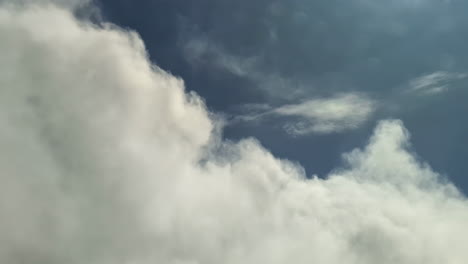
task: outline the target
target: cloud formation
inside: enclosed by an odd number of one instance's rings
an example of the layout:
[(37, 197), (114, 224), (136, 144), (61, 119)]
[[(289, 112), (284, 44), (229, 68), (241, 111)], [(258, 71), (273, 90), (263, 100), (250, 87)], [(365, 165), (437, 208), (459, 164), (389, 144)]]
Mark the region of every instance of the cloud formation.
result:
[(93, 1), (91, 0), (14, 0), (16, 1), (8, 0), (0, 0), (0, 4), (3, 5), (10, 5), (10, 7), (15, 6), (20, 7), (24, 7), (28, 5), (34, 5), (38, 6), (49, 5), (56, 5), (69, 9), (73, 9), (87, 6), (89, 4)]
[(281, 117), (286, 118), (283, 127), (286, 132), (294, 136), (298, 136), (312, 133), (319, 134), (323, 134), (336, 133), (355, 129), (364, 124), (376, 110), (377, 106), (376, 102), (363, 95), (350, 93), (346, 94), (339, 94), (332, 97), (311, 99), (295, 104), (284, 105), (276, 108), (273, 108), (267, 105), (247, 105), (245, 109), (251, 109), (253, 113), (242, 115), (234, 119), (237, 121), (259, 121), (274, 117)]
[(266, 72), (262, 70), (262, 61), (264, 59), (261, 53), (254, 56), (247, 56), (247, 57), (231, 54), (212, 40), (198, 36), (190, 36), (183, 38), (183, 51), (185, 58), (190, 64), (194, 71), (201, 70), (205, 67), (209, 66), (213, 69), (222, 70), (230, 73), (236, 76), (250, 81), (254, 83), (256, 88), (264, 91), (267, 98), (296, 99), (304, 95), (304, 85), (296, 82), (280, 74), (272, 72)]
[(357, 128), (365, 122), (375, 110), (376, 106), (372, 100), (353, 94), (337, 95), (331, 98), (309, 100), (298, 104), (286, 105), (278, 108), (273, 111), (276, 115), (285, 116), (301, 117), (301, 121), (286, 125), (287, 132), (296, 135), (311, 133), (331, 133), (344, 131)]
[[(294, 163), (276, 158), (253, 139), (225, 143), (216, 132), (217, 121), (211, 119), (201, 99), (196, 94), (184, 92), (184, 82), (149, 63), (144, 46), (137, 34), (109, 25), (95, 25), (77, 20), (66, 10), (50, 6), (19, 9), (2, 6), (0, 10), (0, 144), (0, 263), (148, 264), (153, 263), (184, 264), (206, 263), (248, 264), (261, 263), (403, 263), (463, 263), (468, 257), (465, 246), (468, 242), (468, 201), (452, 186), (409, 152), (408, 133), (399, 121), (381, 121), (366, 147), (344, 155), (345, 165), (324, 179), (307, 179), (302, 168)], [(344, 112), (355, 111), (354, 105), (361, 105), (358, 98), (343, 97), (337, 102), (348, 102), (348, 107), (337, 106), (336, 101), (318, 101), (280, 108), (277, 112), (284, 115), (303, 114), (311, 105), (334, 111), (324, 120), (343, 120)]]
[(415, 93), (426, 94), (436, 94), (447, 91), (450, 85), (454, 82), (458, 80), (462, 80), (468, 77), (468, 73), (457, 73), (442, 71), (437, 71), (430, 74), (424, 75), (414, 79), (410, 81), (410, 91)]

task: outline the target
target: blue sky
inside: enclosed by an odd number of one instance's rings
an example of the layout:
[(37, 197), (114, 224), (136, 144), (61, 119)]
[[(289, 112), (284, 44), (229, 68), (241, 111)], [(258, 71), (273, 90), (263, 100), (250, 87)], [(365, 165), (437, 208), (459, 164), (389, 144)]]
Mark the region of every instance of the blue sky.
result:
[[(254, 136), (277, 156), (297, 161), (306, 168), (308, 175), (324, 176), (341, 162), (341, 153), (363, 145), (371, 134), (378, 120), (391, 118), (400, 119), (411, 134), (411, 150), (436, 170), (445, 175), (464, 191), (468, 192), (468, 165), (465, 161), (467, 155), (468, 127), (463, 116), (467, 111), (468, 59), (466, 51), (468, 20), (465, 14), (468, 3), (456, 0), (338, 1), (279, 1), (267, 0), (247, 1), (207, 0), (190, 2), (179, 0), (143, 0), (137, 1), (115, 0), (98, 0), (102, 19), (138, 32), (145, 43), (152, 61), (162, 68), (183, 79), (188, 89), (196, 92), (204, 98), (209, 109), (223, 115), (228, 122), (223, 137), (234, 140)], [(337, 107), (345, 107), (338, 111), (350, 112), (339, 116), (330, 116), (326, 109), (334, 112)]]

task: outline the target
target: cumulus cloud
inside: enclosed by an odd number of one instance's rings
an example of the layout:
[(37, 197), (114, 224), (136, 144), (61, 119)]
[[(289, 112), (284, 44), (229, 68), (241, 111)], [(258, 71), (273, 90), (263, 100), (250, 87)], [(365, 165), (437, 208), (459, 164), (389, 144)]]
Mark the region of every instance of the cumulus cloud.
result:
[(438, 71), (421, 76), (410, 81), (409, 85), (410, 89), (410, 92), (422, 94), (436, 94), (448, 91), (451, 84), (456, 81), (466, 79), (468, 75), (467, 73), (457, 73), (442, 71)]
[[(26, 263), (126, 264), (261, 263), (409, 263), (463, 263), (468, 257), (465, 246), (468, 242), (468, 201), (456, 189), (409, 152), (408, 133), (399, 121), (382, 121), (377, 127), (367, 146), (344, 155), (345, 165), (325, 179), (307, 179), (302, 168), (294, 163), (276, 158), (252, 138), (235, 143), (222, 141), (214, 129), (218, 123), (210, 119), (202, 101), (197, 95), (185, 92), (183, 81), (150, 64), (143, 44), (137, 34), (109, 26), (98, 26), (77, 20), (66, 10), (50, 6), (23, 9), (0, 7), (0, 154), (0, 262), (13, 264)], [(300, 113), (303, 107), (283, 107), (279, 112), (286, 115)], [(339, 112), (356, 110), (351, 107), (344, 110), (331, 102), (321, 105)], [(342, 113), (327, 117), (335, 121)]]

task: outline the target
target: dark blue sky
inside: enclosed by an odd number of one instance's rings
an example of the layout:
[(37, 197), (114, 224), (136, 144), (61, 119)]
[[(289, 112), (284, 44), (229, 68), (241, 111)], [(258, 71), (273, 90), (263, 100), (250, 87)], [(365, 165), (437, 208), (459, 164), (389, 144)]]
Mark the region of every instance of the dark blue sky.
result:
[(364, 145), (378, 120), (390, 118), (401, 119), (411, 134), (412, 149), (437, 171), (447, 176), (468, 194), (468, 164), (465, 160), (468, 155), (468, 126), (465, 116), (468, 112), (468, 80), (465, 75), (468, 71), (468, 55), (466, 48), (468, 41), (468, 18), (466, 14), (468, 2), (459, 0), (423, 0), (367, 1), (319, 0), (315, 1), (297, 0), (284, 1), (274, 0), (199, 0), (195, 1), (175, 0), (98, 0), (104, 20), (138, 32), (144, 40), (152, 61), (159, 66), (184, 80), (188, 90), (194, 90), (203, 97), (211, 110), (223, 114), (230, 120), (240, 116), (264, 111), (274, 113), (278, 107), (345, 94), (357, 94), (375, 102), (375, 108), (365, 121), (350, 129), (317, 133), (313, 132), (293, 136), (284, 129), (291, 116), (269, 116), (253, 121), (232, 122), (225, 130), (225, 138), (235, 139), (252, 136), (257, 138), (277, 156), (298, 161), (306, 168), (308, 174), (324, 175), (340, 163), (341, 153)]

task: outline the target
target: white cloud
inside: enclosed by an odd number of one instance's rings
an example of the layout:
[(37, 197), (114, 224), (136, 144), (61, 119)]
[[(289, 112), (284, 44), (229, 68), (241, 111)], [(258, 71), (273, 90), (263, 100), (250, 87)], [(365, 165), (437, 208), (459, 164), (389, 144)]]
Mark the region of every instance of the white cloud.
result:
[[(167, 263), (172, 264), (205, 263), (247, 264), (268, 263), (361, 263), (399, 263), (403, 264), (464, 263), (468, 257), (468, 202), (452, 185), (439, 181), (440, 176), (418, 161), (407, 150), (408, 134), (399, 121), (381, 121), (367, 147), (345, 155), (347, 166), (325, 179), (305, 179), (303, 169), (291, 162), (277, 159), (251, 139), (233, 143), (223, 142), (212, 131), (217, 124), (209, 118), (201, 100), (195, 95), (185, 93), (182, 81), (150, 64), (141, 41), (136, 34), (111, 27), (102, 28), (76, 21), (69, 11), (49, 7), (21, 10), (0, 7), (0, 190), (0, 262), (12, 264), (26, 263), (127, 264)], [(306, 106), (286, 107), (279, 112), (290, 114), (302, 113)], [(338, 113), (345, 111), (331, 103), (313, 103)], [(339, 120), (343, 114), (326, 114), (328, 119)]]
[(410, 92), (425, 94), (437, 94), (448, 91), (450, 85), (455, 81), (465, 79), (468, 77), (468, 73), (454, 73), (443, 71), (437, 71), (430, 74), (424, 75), (414, 79), (410, 81), (409, 85), (410, 87)]
[(0, 5), (7, 5), (19, 7), (23, 7), (27, 5), (34, 5), (38, 6), (50, 4), (61, 6), (63, 8), (74, 9), (72, 8), (82, 7), (91, 3), (93, 1), (91, 0), (0, 0)]
[(332, 97), (324, 98), (315, 98), (295, 104), (284, 105), (276, 108), (264, 104), (258, 105), (246, 105), (243, 110), (250, 112), (235, 117), (233, 122), (256, 122), (275, 117), (286, 117), (288, 119), (283, 126), (286, 132), (294, 136), (298, 136), (312, 133), (319, 134), (323, 134), (336, 133), (355, 129), (364, 124), (377, 109), (377, 103), (366, 96), (352, 93), (346, 94), (339, 94)]
[(300, 121), (288, 123), (285, 127), (286, 131), (294, 135), (301, 135), (311, 133), (334, 133), (354, 129), (363, 124), (371, 115), (375, 111), (376, 105), (373, 101), (365, 97), (354, 94), (343, 94), (328, 98), (313, 99), (297, 104), (287, 105), (271, 110), (276, 115), (298, 117)]

